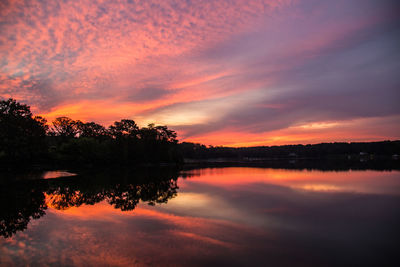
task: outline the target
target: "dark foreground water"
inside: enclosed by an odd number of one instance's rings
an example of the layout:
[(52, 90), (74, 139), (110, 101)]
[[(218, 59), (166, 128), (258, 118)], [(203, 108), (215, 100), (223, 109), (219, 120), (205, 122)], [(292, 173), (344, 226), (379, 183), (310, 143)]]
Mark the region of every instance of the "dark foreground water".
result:
[[(399, 266), (400, 229), (400, 171), (353, 171), (331, 172), (280, 169), (232, 167), (228, 168), (198, 169), (180, 172), (169, 170), (157, 172), (114, 171), (107, 173), (71, 176), (66, 172), (52, 172), (41, 175), (46, 179), (14, 182), (1, 185), (0, 246), (0, 265), (5, 266), (229, 266)], [(57, 179), (50, 179), (60, 175), (65, 177)]]

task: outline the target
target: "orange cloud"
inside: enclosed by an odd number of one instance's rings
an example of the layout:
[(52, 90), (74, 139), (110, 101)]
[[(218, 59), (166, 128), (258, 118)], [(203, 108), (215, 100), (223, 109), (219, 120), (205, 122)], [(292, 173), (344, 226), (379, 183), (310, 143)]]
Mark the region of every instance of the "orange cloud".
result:
[[(400, 114), (397, 103), (399, 81), (397, 77), (397, 38), (391, 29), (397, 29), (398, 19), (390, 4), (351, 2), (314, 4), (307, 1), (233, 0), (187, 2), (189, 1), (85, 1), (74, 2), (34, 0), (29, 2), (11, 1), (0, 5), (0, 98), (12, 97), (31, 105), (35, 113), (47, 117), (49, 121), (63, 115), (82, 120), (94, 121), (106, 125), (123, 118), (131, 118), (143, 125), (149, 122), (164, 124), (176, 129), (182, 139), (209, 144), (234, 146), (297, 143), (315, 143), (324, 141), (397, 139), (399, 128), (385, 122)], [(363, 118), (370, 120), (360, 125), (357, 121)], [(378, 124), (382, 126), (380, 133), (376, 129)], [(328, 127), (327, 123), (340, 123)]]
[[(261, 133), (252, 133), (240, 131), (234, 131), (229, 128), (225, 130), (202, 135), (188, 137), (183, 140), (198, 143), (202, 143), (215, 146), (220, 145), (236, 147), (247, 146), (251, 146), (297, 144), (314, 144), (324, 142), (331, 142), (370, 141), (376, 141), (388, 139), (394, 140), (399, 138), (398, 133), (398, 128), (395, 122), (400, 120), (399, 116), (395, 116), (387, 118), (364, 118), (346, 121), (322, 122), (307, 123), (289, 127), (288, 128)], [(381, 125), (381, 127), (376, 127), (376, 125)]]

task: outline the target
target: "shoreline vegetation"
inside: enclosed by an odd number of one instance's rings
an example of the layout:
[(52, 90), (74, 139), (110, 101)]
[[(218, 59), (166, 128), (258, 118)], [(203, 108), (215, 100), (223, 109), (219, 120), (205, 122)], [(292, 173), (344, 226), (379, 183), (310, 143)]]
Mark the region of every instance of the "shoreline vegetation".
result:
[(243, 147), (237, 148), (217, 146), (207, 146), (199, 144), (178, 141), (176, 132), (165, 126), (157, 126), (151, 123), (146, 127), (139, 127), (133, 120), (125, 119), (115, 122), (107, 128), (94, 122), (84, 122), (66, 117), (58, 117), (49, 125), (46, 119), (32, 114), (30, 107), (11, 99), (0, 101), (0, 169), (12, 169), (27, 166), (45, 169), (60, 168), (72, 168), (103, 167), (115, 165), (131, 166), (201, 166), (226, 166), (257, 165), (290, 168), (309, 168), (334, 169), (369, 168), (385, 170), (392, 169), (399, 169), (400, 140), (375, 142), (345, 142), (325, 143), (309, 145), (296, 145)]

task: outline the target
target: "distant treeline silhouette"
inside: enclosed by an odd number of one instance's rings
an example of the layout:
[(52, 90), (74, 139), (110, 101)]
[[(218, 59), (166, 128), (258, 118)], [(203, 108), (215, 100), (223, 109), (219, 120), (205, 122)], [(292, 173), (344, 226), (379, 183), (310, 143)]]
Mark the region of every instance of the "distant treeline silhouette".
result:
[(244, 160), (251, 161), (255, 161), (261, 159), (285, 159), (314, 158), (325, 159), (329, 158), (358, 159), (370, 159), (389, 158), (398, 159), (400, 152), (400, 141), (365, 142), (353, 142), (351, 143), (341, 142), (300, 145), (264, 146), (252, 147), (238, 147), (240, 148), (213, 146), (207, 146), (199, 144), (184, 142), (179, 144), (179, 149), (183, 156), (188, 159), (215, 159), (219, 158)]
[(133, 120), (125, 119), (115, 122), (107, 128), (94, 122), (84, 122), (66, 117), (58, 117), (53, 121), (51, 126), (47, 125), (46, 119), (38, 116), (33, 116), (29, 106), (19, 103), (13, 99), (0, 101), (0, 162), (5, 165), (15, 163), (19, 164), (26, 163), (40, 163), (64, 165), (100, 165), (117, 163), (122, 164), (149, 163), (178, 163), (183, 160), (177, 149), (177, 134), (165, 126), (157, 126), (153, 124), (140, 128)]
[(319, 159), (334, 158), (363, 160), (397, 158), (400, 153), (400, 141), (365, 142), (351, 143), (324, 143), (312, 145), (295, 145), (273, 146), (245, 147), (240, 148), (207, 146), (188, 142), (178, 143), (176, 132), (165, 126), (157, 126), (150, 124), (146, 127), (138, 127), (134, 120), (126, 119), (115, 122), (107, 128), (94, 122), (84, 122), (66, 117), (57, 117), (49, 127), (45, 118), (32, 115), (29, 106), (19, 103), (13, 99), (0, 101), (0, 165), (6, 166), (37, 163), (41, 164), (61, 166), (103, 166), (109, 164), (156, 164), (163, 163), (182, 164), (184, 160), (227, 159), (250, 162), (262, 159), (291, 159), (306, 158)]

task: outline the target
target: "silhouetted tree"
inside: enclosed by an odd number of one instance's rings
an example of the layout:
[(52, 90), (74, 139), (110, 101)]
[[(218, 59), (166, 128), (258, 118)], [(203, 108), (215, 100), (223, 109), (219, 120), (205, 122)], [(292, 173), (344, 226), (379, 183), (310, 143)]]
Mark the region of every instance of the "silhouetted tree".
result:
[(4, 161), (18, 161), (22, 164), (22, 160), (26, 161), (30, 161), (46, 151), (45, 138), (47, 128), (45, 119), (41, 117), (33, 117), (29, 106), (19, 103), (15, 100), (10, 98), (11, 99), (0, 101), (0, 158)]
[(90, 122), (84, 123), (78, 120), (77, 122), (76, 120), (77, 132), (78, 130), (79, 137), (87, 137), (96, 138), (103, 137), (107, 135), (107, 132), (104, 126), (101, 125), (94, 122)]
[(136, 138), (138, 133), (139, 129), (135, 122), (132, 120), (126, 119), (122, 119), (124, 120), (114, 122), (114, 124), (109, 127), (109, 134), (114, 138), (118, 139), (124, 137)]
[(54, 135), (59, 136), (65, 138), (72, 138), (77, 136), (79, 132), (78, 126), (77, 122), (67, 117), (63, 116), (62, 117), (58, 117), (52, 122), (53, 126), (51, 130), (54, 134)]
[(139, 135), (142, 140), (151, 141), (159, 141), (163, 142), (177, 143), (177, 135), (175, 131), (171, 130), (166, 126), (156, 126), (153, 124), (149, 124), (148, 127), (144, 127), (140, 129), (139, 134)]

